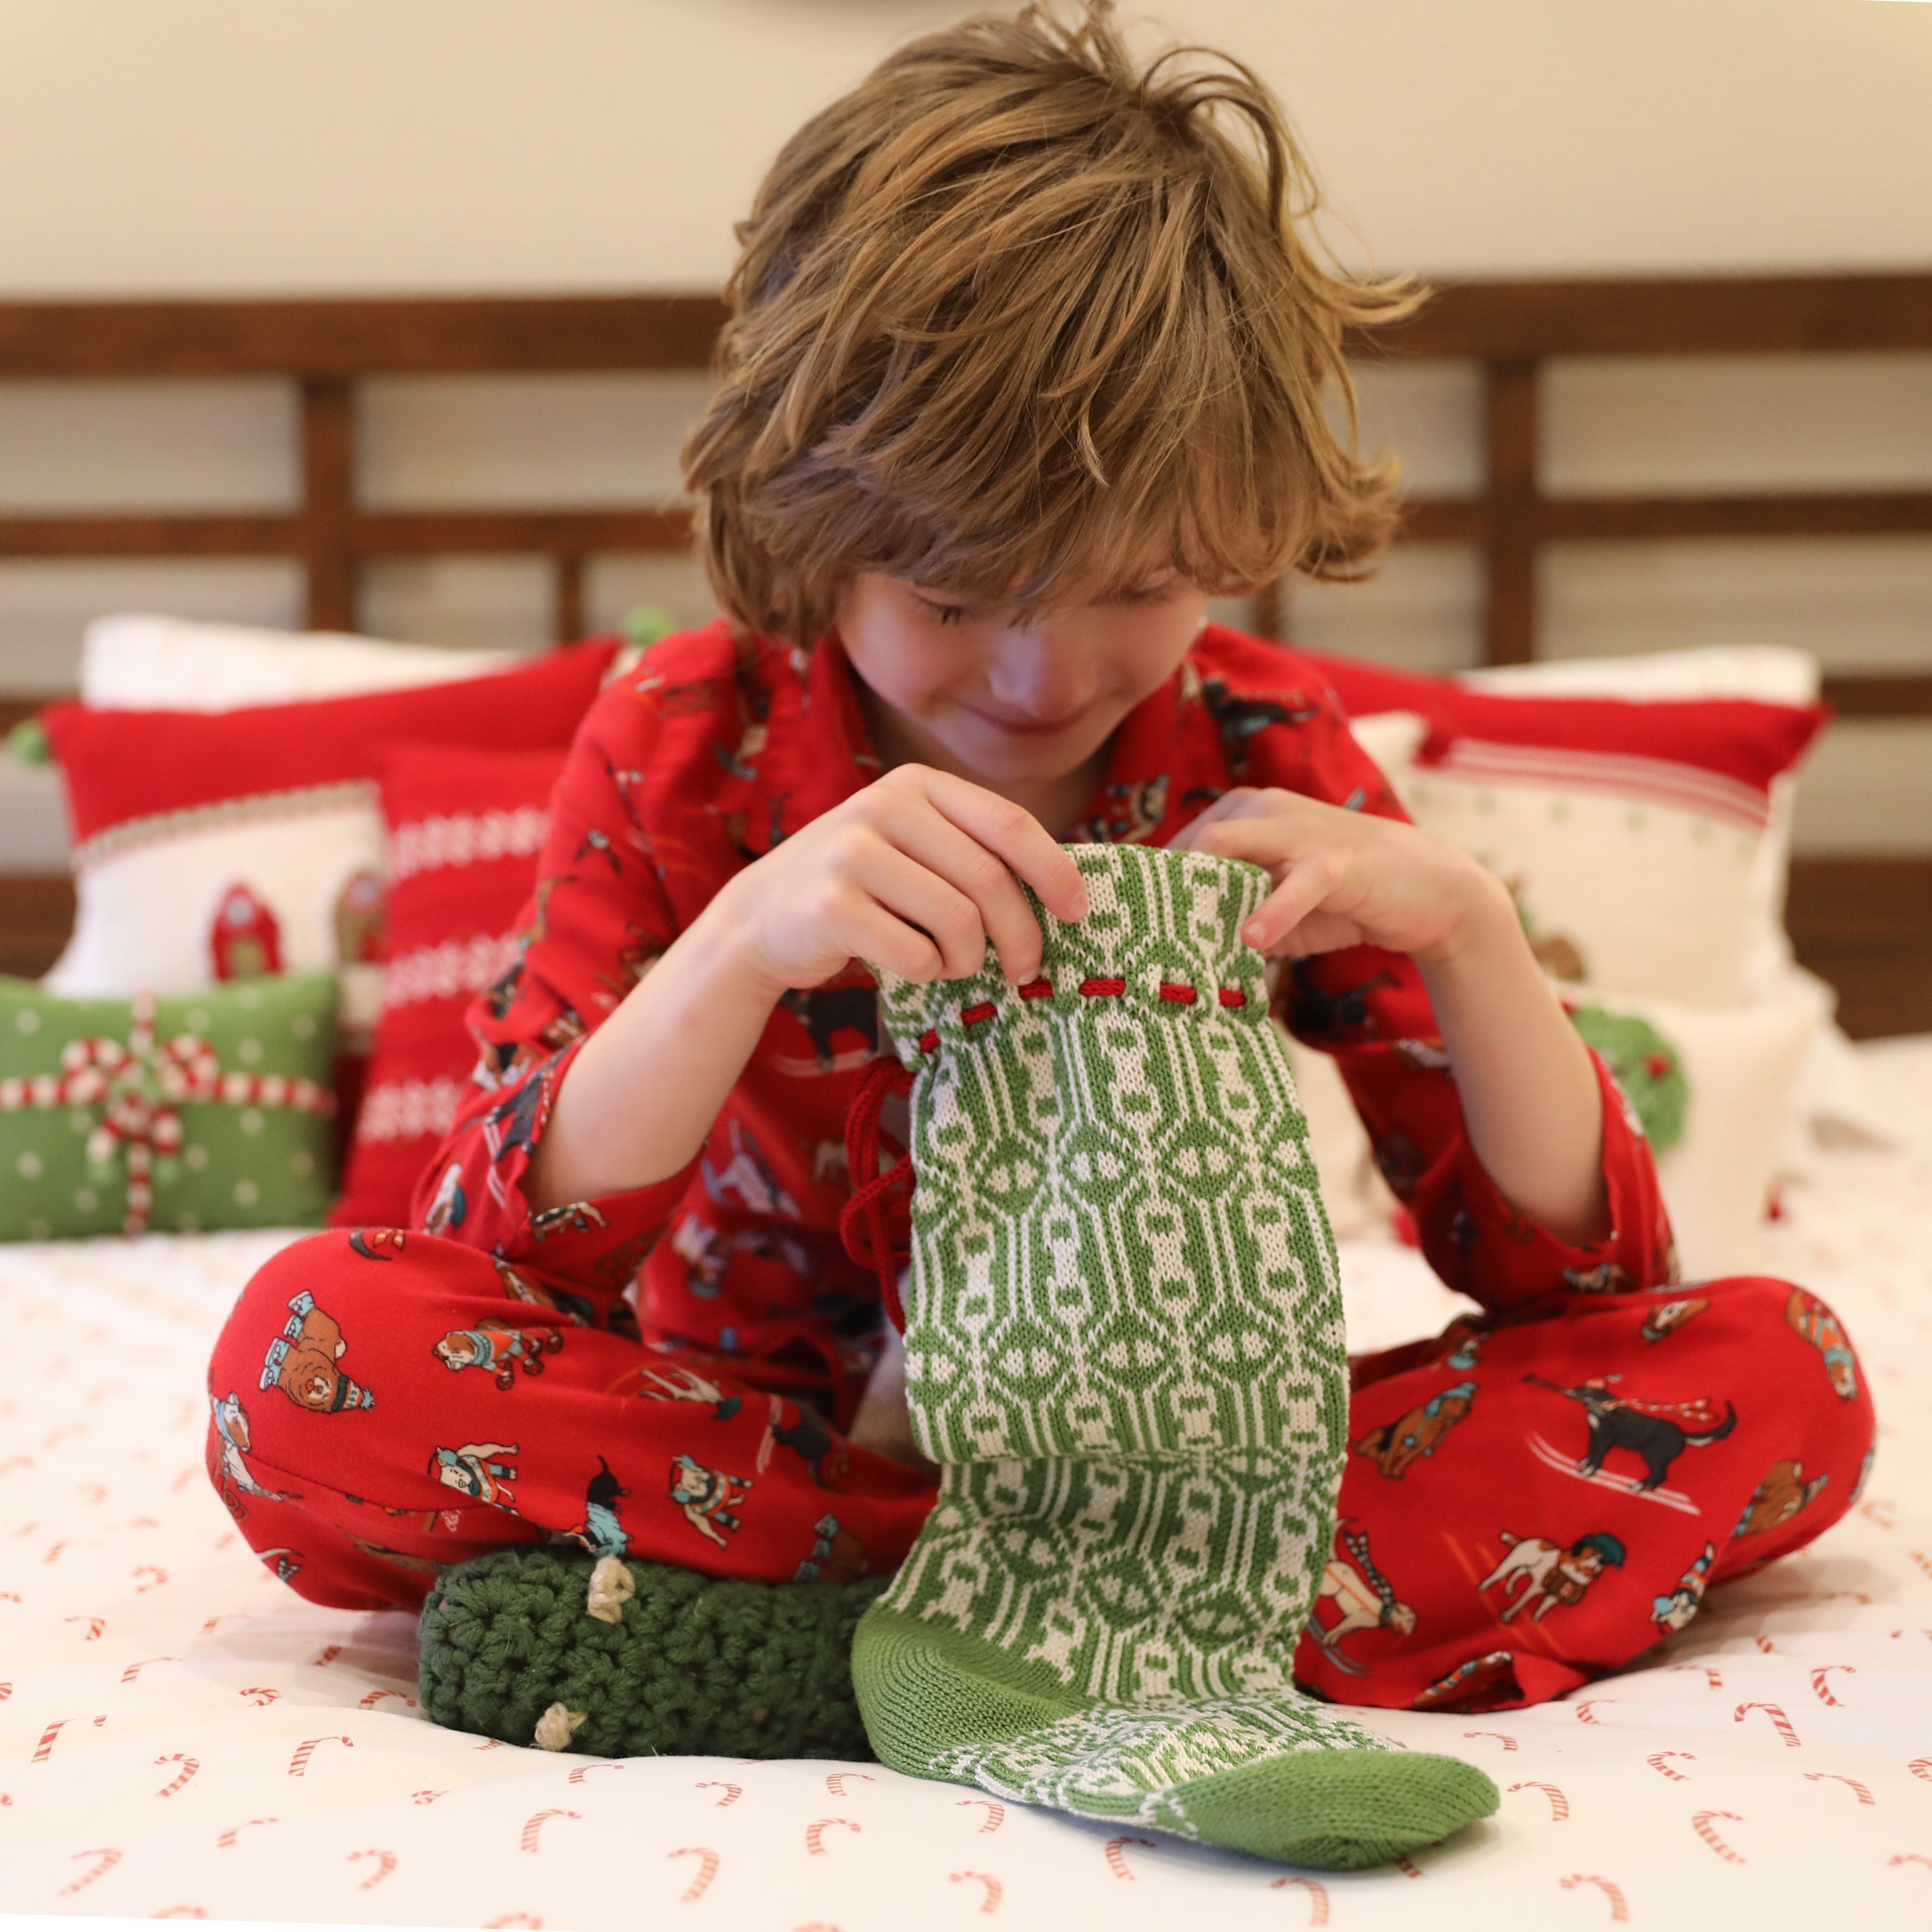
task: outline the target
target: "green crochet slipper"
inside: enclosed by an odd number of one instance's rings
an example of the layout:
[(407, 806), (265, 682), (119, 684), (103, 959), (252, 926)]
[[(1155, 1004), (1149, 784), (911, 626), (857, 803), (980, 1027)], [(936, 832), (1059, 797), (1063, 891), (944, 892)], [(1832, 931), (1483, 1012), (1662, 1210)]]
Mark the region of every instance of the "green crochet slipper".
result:
[(767, 1584), (713, 1579), (681, 1568), (552, 1548), (502, 1550), (452, 1568), (440, 1576), (421, 1612), (419, 1693), (423, 1712), (438, 1724), (517, 1744), (614, 1756), (651, 1754), (872, 1760), (850, 1676), (853, 1632), (860, 1615), (886, 1586), (883, 1577), (843, 1584)]

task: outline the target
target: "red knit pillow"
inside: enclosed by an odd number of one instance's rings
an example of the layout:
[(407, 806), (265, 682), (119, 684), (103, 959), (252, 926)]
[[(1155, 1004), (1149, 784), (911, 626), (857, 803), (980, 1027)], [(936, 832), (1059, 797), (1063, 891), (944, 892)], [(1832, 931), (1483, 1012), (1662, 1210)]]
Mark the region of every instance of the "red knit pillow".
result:
[(382, 806), (388, 830), (387, 943), (382, 1010), (341, 1196), (330, 1215), (334, 1226), (406, 1225), (412, 1186), (450, 1124), (476, 1054), (463, 1019), (470, 1003), (500, 976), (514, 956), (514, 931), (532, 893), (551, 788), (567, 756), (562, 750), (504, 752), (407, 743), (390, 748), (381, 774)]

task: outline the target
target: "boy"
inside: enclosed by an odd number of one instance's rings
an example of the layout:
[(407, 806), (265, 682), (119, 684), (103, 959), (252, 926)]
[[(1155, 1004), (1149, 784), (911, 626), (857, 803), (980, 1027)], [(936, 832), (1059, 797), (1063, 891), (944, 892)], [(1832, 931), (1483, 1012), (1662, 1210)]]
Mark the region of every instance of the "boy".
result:
[[(1421, 297), (1327, 265), (1300, 225), (1314, 206), (1308, 172), (1272, 97), (1232, 62), (1133, 61), (1099, 3), (1076, 19), (980, 20), (910, 45), (792, 137), (742, 227), (717, 395), (685, 453), (722, 621), (659, 644), (592, 708), (560, 786), (518, 965), (476, 1009), (476, 1082), (418, 1199), (423, 1227), (373, 1246), (328, 1234), (287, 1250), (246, 1292), (216, 1352), (214, 1392), (247, 1391), (250, 1465), (275, 1477), (245, 1504), (250, 1541), (301, 1550), (300, 1592), (349, 1606), (420, 1602), (423, 1565), (563, 1534), (598, 1550), (771, 1581), (892, 1568), (920, 1528), (933, 1493), (896, 1426), (876, 1286), (840, 1249), (844, 1117), (879, 1040), (865, 959), (922, 982), (974, 971), (990, 940), (1015, 983), (1036, 973), (1042, 940), (1016, 879), (1064, 920), (1082, 916), (1084, 888), (1060, 841), (1133, 838), (1259, 862), (1276, 884), (1242, 938), (1283, 962), (1282, 1015), (1301, 1039), (1334, 1053), (1432, 1266), (1486, 1313), (1356, 1367), (1340, 1529), (1296, 1675), (1338, 1702), (1468, 1710), (1546, 1700), (1628, 1661), (1664, 1634), (1653, 1606), (1796, 1547), (1850, 1505), (1872, 1438), (1868, 1397), (1836, 1391), (1772, 1281), (1704, 1284), (1700, 1317), (1654, 1346), (1642, 1331), (1675, 1271), (1648, 1151), (1612, 1083), (1568, 1024), (1496, 881), (1408, 824), (1319, 681), (1292, 653), (1207, 623), (1207, 602), (1297, 568), (1319, 578), (1360, 576), (1394, 526), (1394, 466), (1358, 461), (1341, 331), (1399, 319)], [(262, 1353), (304, 1292), (383, 1370), (366, 1412), (315, 1415), (256, 1390)], [(444, 1340), (506, 1311), (548, 1350), (540, 1379), (452, 1373)], [(1755, 1531), (1750, 1501), (1768, 1468), (1792, 1460), (1825, 1488), (1792, 1519)], [(1517, 1622), (1511, 1549), (1540, 1594)], [(1345, 442), (1323, 412), (1330, 386), (1352, 423)]]

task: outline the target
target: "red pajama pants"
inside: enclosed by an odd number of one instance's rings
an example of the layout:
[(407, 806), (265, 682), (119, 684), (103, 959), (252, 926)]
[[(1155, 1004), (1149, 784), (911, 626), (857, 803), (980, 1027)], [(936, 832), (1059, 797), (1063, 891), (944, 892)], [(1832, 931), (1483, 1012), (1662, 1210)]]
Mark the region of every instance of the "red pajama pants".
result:
[[(1324, 1696), (1348, 1704), (1476, 1711), (1545, 1700), (1625, 1664), (1694, 1616), (1706, 1588), (1802, 1546), (1852, 1505), (1870, 1468), (1874, 1418), (1863, 1371), (1830, 1310), (1788, 1282), (1748, 1276), (1637, 1294), (1572, 1294), (1548, 1313), (1459, 1320), (1442, 1336), (1356, 1361), (1338, 1527), (1295, 1675)], [(318, 1234), (276, 1256), (243, 1291), (211, 1361), (208, 1473), (250, 1546), (301, 1595), (332, 1606), (416, 1608), (440, 1568), (503, 1547), (568, 1538), (587, 1550), (769, 1581), (831, 1580), (890, 1570), (917, 1535), (933, 1492), (912, 1469), (847, 1442), (808, 1405), (742, 1378), (742, 1361), (650, 1347), (612, 1328), (563, 1282), (421, 1232)]]

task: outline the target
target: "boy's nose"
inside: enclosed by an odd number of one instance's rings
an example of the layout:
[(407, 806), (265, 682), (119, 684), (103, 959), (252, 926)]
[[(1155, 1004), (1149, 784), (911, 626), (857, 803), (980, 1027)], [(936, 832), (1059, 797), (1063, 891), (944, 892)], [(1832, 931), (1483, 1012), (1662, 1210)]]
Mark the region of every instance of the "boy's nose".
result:
[(990, 668), (988, 680), (989, 694), (1000, 708), (1030, 722), (1050, 723), (1068, 718), (1087, 709), (1098, 692), (1093, 667), (1076, 646), (1042, 629), (1011, 632), (1003, 640)]

